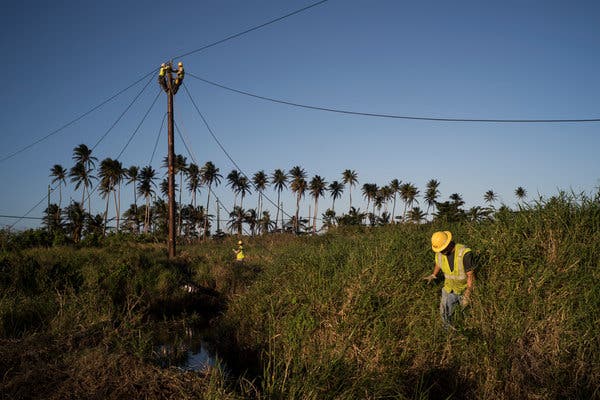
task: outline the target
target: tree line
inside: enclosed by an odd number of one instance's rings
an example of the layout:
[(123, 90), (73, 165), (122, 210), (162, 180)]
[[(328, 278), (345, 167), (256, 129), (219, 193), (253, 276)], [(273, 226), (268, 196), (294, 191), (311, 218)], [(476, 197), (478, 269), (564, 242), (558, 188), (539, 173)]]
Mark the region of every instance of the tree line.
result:
[[(261, 169), (250, 178), (234, 168), (225, 178), (211, 160), (200, 166), (180, 154), (175, 156), (176, 198), (178, 235), (185, 238), (198, 238), (225, 234), (225, 230), (241, 235), (245, 231), (252, 235), (273, 232), (317, 233), (317, 220), (322, 222), (320, 229), (328, 229), (337, 225), (381, 225), (404, 222), (421, 223), (435, 219), (442, 219), (451, 222), (463, 220), (482, 220), (493, 216), (498, 195), (490, 189), (482, 196), (487, 205), (463, 209), (464, 203), (461, 194), (453, 193), (447, 201), (440, 201), (439, 181), (431, 178), (422, 194), (414, 184), (394, 179), (383, 187), (373, 183), (364, 183), (359, 188), (359, 178), (356, 171), (349, 169), (343, 171), (340, 179), (329, 182), (319, 175), (308, 178), (306, 171), (298, 165), (287, 170), (277, 168), (270, 174)], [(155, 169), (150, 165), (142, 167), (133, 165), (126, 168), (117, 159), (106, 158), (99, 162), (87, 145), (81, 144), (73, 149), (73, 166), (68, 169), (56, 163), (50, 170), (51, 183), (57, 186), (59, 194), (58, 203), (50, 204), (45, 211), (43, 224), (48, 231), (68, 234), (75, 243), (86, 235), (106, 236), (110, 221), (114, 231), (166, 234), (168, 183), (166, 178), (160, 180)], [(211, 194), (223, 181), (234, 193), (234, 209), (228, 210), (217, 200), (211, 205)], [(81, 191), (81, 202), (73, 200), (62, 209), (62, 190), (68, 179), (75, 191)], [(124, 186), (132, 186), (134, 202), (121, 213), (121, 192)], [(281, 193), (289, 189), (295, 200), (294, 213), (286, 213), (281, 202)], [(335, 209), (335, 202), (348, 190), (349, 210), (339, 215)], [(308, 195), (311, 199), (312, 214), (305, 218), (300, 215), (300, 201)], [(364, 211), (354, 207), (352, 195), (356, 187), (368, 205)], [(105, 202), (104, 209), (99, 213), (91, 210), (91, 198), (96, 192)], [(329, 195), (332, 205), (319, 217), (319, 200)], [(244, 208), (244, 200), (254, 191), (258, 196), (256, 207)], [(201, 188), (207, 189), (206, 204), (198, 205), (197, 198)], [(515, 191), (516, 198), (523, 200), (526, 196), (526, 190), (519, 186)], [(276, 192), (276, 204), (264, 192), (270, 187)], [(265, 197), (275, 209), (274, 220), (270, 210), (265, 209)], [(111, 197), (116, 217), (108, 219)], [(189, 205), (182, 202), (184, 187), (189, 197)], [(419, 207), (421, 194), (426, 210)], [(396, 208), (399, 199), (402, 203), (402, 210)], [(222, 221), (220, 213), (223, 209), (226, 218)], [(143, 199), (142, 205), (138, 205), (138, 198)], [(162, 167), (167, 167), (166, 156)], [(223, 230), (221, 221), (226, 222)]]

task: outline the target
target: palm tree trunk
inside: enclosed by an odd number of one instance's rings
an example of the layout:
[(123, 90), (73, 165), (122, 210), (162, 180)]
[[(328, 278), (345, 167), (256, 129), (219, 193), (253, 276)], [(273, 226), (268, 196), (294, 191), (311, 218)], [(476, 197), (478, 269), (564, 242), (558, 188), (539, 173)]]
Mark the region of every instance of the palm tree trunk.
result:
[(350, 207), (349, 209), (353, 208), (352, 207), (352, 196), (351, 194), (352, 186), (351, 184), (349, 190), (350, 203)]
[(207, 235), (208, 221), (209, 210), (209, 206), (211, 190), (211, 186), (209, 183), (208, 191), (207, 202), (205, 219), (204, 224), (204, 237), (208, 236)]
[(299, 220), (298, 222), (299, 214), (299, 209), (300, 195), (298, 195), (297, 198), (295, 220), (295, 231), (297, 232), (299, 228)]
[(150, 197), (146, 196), (146, 206), (144, 222), (144, 233), (148, 233), (149, 227), (149, 198)]
[(104, 216), (104, 221), (103, 236), (106, 236), (107, 224), (108, 209), (109, 207), (110, 194), (108, 193), (106, 197), (107, 197), (106, 206)]
[(316, 222), (318, 207), (318, 197), (316, 197), (315, 200), (315, 207), (313, 221), (313, 234), (317, 233), (316, 232)]
[(134, 199), (134, 203), (137, 211), (137, 193), (136, 186), (136, 182), (134, 179), (133, 184)]
[(119, 231), (120, 215), (120, 184), (114, 192), (113, 190), (115, 202), (116, 220), (116, 229), (117, 233)]
[[(277, 210), (275, 224), (275, 230), (277, 230), (277, 226), (278, 222), (280, 207), (280, 196), (281, 190), (278, 190), (277, 206)], [(283, 227), (283, 222), (282, 224), (282, 229)]]

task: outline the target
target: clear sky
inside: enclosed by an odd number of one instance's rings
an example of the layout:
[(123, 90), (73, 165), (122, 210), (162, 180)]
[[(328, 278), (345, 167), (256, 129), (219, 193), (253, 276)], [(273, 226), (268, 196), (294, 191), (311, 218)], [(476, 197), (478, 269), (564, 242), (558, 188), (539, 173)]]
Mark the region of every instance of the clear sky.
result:
[[(303, 104), (364, 112), (410, 116), (488, 119), (600, 119), (600, 1), (459, 1), (331, 0), (278, 22), (181, 59), (189, 73), (242, 91)], [(360, 186), (365, 183), (387, 184), (394, 178), (415, 184), (423, 193), (430, 178), (440, 180), (441, 201), (453, 193), (462, 194), (467, 206), (484, 205), (483, 194), (492, 189), (506, 205), (515, 206), (514, 188), (525, 187), (529, 199), (556, 194), (559, 189), (595, 193), (600, 183), (600, 122), (524, 124), (416, 121), (347, 115), (296, 108), (243, 96), (207, 84), (188, 76), (184, 82), (222, 145), (246, 174), (302, 166), (310, 178), (318, 173), (328, 182), (340, 180), (343, 169), (356, 170)], [(4, 158), (63, 126), (171, 59), (311, 4), (317, 0), (213, 0), (168, 2), (146, 1), (23, 1), (4, 4), (0, 18), (0, 53), (4, 72), (0, 95), (0, 158)], [(0, 215), (23, 215), (45, 196), (53, 164), (72, 167), (72, 148), (82, 143), (94, 146), (146, 84), (146, 79), (89, 115), (25, 151), (0, 163)], [(100, 160), (116, 156), (125, 148), (120, 159), (125, 167), (148, 165), (167, 104), (163, 93), (126, 149), (125, 145), (160, 90), (154, 76), (151, 84), (92, 152)], [(183, 89), (175, 97), (175, 117), (199, 165), (212, 160), (225, 177), (234, 167), (208, 132)], [(224, 181), (215, 191), (227, 208), (233, 207), (233, 196)], [(168, 147), (164, 130), (152, 165), (158, 170)], [(71, 186), (63, 194), (63, 203), (82, 198)], [(132, 187), (123, 188), (122, 209), (133, 201)], [(358, 188), (353, 189), (353, 205), (366, 209)], [(348, 190), (336, 204), (337, 212), (348, 208)], [(291, 214), (295, 206), (291, 195), (284, 195), (284, 207)], [(192, 159), (176, 134), (176, 152)], [(40, 218), (46, 205), (45, 200), (28, 215)], [(105, 201), (93, 196), (93, 209), (101, 213)], [(331, 198), (320, 199), (319, 214), (331, 205)], [(16, 228), (34, 226), (40, 222), (31, 219), (17, 224)], [(0, 217), (0, 226), (11, 225), (15, 219)], [(300, 213), (307, 215), (310, 201), (305, 199)], [(247, 207), (257, 204), (254, 194), (243, 205)], [(58, 202), (58, 193), (52, 193), (52, 202)]]

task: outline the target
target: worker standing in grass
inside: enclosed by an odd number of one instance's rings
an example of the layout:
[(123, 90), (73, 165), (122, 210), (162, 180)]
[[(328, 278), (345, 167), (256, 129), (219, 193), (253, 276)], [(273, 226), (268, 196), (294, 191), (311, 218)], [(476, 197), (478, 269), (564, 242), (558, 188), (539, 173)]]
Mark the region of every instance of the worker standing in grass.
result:
[(429, 283), (436, 279), (439, 272), (442, 271), (444, 275), (445, 281), (442, 291), (440, 306), (440, 312), (445, 328), (451, 327), (451, 320), (455, 307), (460, 304), (464, 308), (469, 304), (475, 280), (475, 272), (476, 267), (472, 256), (471, 249), (461, 244), (455, 243), (452, 239), (452, 234), (448, 231), (438, 231), (433, 234), (431, 239), (432, 245), (432, 249), (435, 253), (435, 264), (433, 273), (424, 279)]
[(237, 244), (239, 244), (238, 245), (237, 249), (234, 249), (233, 251), (236, 256), (236, 262), (238, 262), (240, 263), (244, 261), (245, 257), (245, 255), (243, 249), (243, 243), (240, 239)]

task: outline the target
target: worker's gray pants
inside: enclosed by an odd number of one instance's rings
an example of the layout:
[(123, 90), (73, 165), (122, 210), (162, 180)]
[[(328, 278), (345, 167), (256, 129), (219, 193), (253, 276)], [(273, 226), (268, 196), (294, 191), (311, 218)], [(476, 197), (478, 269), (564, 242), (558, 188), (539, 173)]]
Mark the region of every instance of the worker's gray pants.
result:
[(447, 293), (442, 287), (442, 294), (440, 304), (440, 312), (445, 329), (451, 326), (451, 321), (454, 310), (456, 306), (460, 305), (463, 296), (453, 293)]

